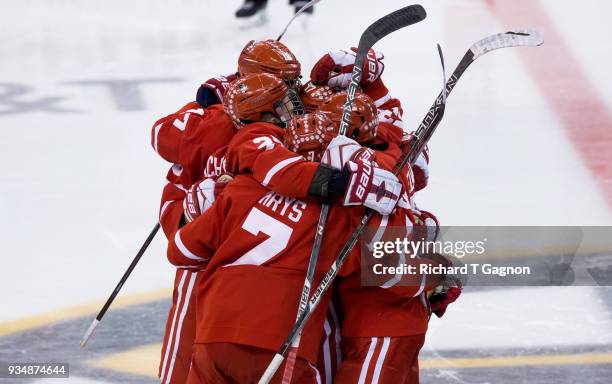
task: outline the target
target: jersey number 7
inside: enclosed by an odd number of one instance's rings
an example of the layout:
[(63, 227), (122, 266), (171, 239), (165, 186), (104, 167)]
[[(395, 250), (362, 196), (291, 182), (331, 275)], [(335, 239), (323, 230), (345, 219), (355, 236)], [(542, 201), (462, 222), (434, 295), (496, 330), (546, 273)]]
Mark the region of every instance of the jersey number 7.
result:
[(252, 208), (242, 226), (243, 229), (255, 236), (259, 236), (259, 233), (263, 233), (269, 236), (268, 238), (256, 246), (232, 263), (225, 266), (242, 265), (260, 265), (268, 261), (280, 253), (286, 248), (292, 233), (293, 229), (287, 225), (279, 221), (258, 209), (259, 208)]

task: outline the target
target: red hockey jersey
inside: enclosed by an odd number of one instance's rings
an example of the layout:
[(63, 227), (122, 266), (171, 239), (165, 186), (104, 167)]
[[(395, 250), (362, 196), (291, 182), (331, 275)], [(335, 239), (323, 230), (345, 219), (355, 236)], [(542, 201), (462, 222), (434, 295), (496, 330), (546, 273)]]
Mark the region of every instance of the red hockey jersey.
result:
[(177, 112), (160, 119), (155, 123), (152, 132), (151, 144), (157, 153), (166, 160), (175, 164), (180, 164), (183, 169), (184, 175), (190, 186), (203, 178), (203, 170), (209, 156), (220, 148), (228, 144), (237, 131), (233, 123), (223, 110), (223, 105), (219, 104), (213, 105), (204, 110), (195, 102), (190, 102)]
[[(228, 342), (249, 345), (274, 351), (279, 347), (294, 323), (320, 211), (320, 204), (310, 197), (302, 200), (282, 196), (265, 188), (250, 176), (238, 176), (224, 190), (210, 209), (193, 222), (180, 229), (169, 241), (168, 258), (174, 265), (196, 267), (208, 261), (203, 282), (197, 289), (198, 317), (196, 343)], [(334, 260), (356, 222), (347, 208), (335, 206), (331, 208), (314, 280), (315, 287)], [(315, 363), (329, 295), (325, 296), (304, 331), (299, 355)]]

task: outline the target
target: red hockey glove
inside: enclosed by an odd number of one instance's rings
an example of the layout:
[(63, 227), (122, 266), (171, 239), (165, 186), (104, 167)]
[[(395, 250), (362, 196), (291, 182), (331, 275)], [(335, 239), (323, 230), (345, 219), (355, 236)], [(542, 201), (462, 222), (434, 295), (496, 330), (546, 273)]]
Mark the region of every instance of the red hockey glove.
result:
[(196, 183), (190, 187), (183, 202), (184, 214), (185, 218), (189, 222), (193, 221), (211, 207), (217, 197), (224, 188), (233, 178), (227, 174), (223, 174), (216, 179), (208, 178)]
[[(327, 85), (332, 88), (341, 89), (346, 89), (350, 83), (353, 69), (356, 57), (356, 48), (352, 48), (348, 51), (342, 50), (327, 53), (315, 64), (311, 72), (311, 81), (317, 85)], [(384, 56), (382, 53), (370, 49), (365, 60), (360, 85), (368, 85), (374, 83), (382, 75), (385, 66), (383, 62)]]
[(458, 299), (462, 292), (462, 288), (453, 286), (454, 287), (449, 287), (433, 293), (429, 298), (431, 310), (438, 318), (442, 317), (446, 311), (447, 307)]

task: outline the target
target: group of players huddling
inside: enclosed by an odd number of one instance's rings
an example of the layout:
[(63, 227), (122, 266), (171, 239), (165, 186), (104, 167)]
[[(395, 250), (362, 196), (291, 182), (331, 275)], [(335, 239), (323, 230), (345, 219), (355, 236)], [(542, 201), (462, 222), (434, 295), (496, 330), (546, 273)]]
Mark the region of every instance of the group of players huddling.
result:
[[(439, 227), (434, 214), (416, 208), (414, 194), (428, 185), (428, 153), (422, 153), (415, 165), (405, 167), (397, 178), (391, 171), (409, 142), (410, 134), (403, 126), (400, 101), (391, 97), (381, 78), (384, 68), (383, 55), (370, 49), (364, 67), (360, 90), (355, 97), (347, 136), (337, 135), (355, 58), (354, 50), (328, 52), (316, 63), (306, 84), (301, 84), (301, 66), (293, 53), (279, 41), (250, 41), (239, 55), (237, 73), (208, 80), (199, 87), (195, 101), (154, 123), (151, 143), (158, 154), (173, 165), (168, 173), (158, 219), (169, 241), (167, 257), (177, 267), (172, 306), (168, 316), (159, 370), (162, 383), (256, 383), (294, 324), (322, 203), (331, 204), (313, 284), (316, 287), (368, 207), (378, 212), (368, 226), (376, 231), (387, 226), (406, 228), (406, 237), (415, 226)], [(360, 249), (357, 245), (303, 331), (293, 374), (293, 383), (419, 383), (418, 354), (423, 345), (430, 313), (441, 315), (460, 292), (460, 288), (422, 284), (411, 286), (361, 286)], [(442, 293), (442, 300), (428, 301), (430, 292)], [(281, 382), (283, 365), (271, 382)]]

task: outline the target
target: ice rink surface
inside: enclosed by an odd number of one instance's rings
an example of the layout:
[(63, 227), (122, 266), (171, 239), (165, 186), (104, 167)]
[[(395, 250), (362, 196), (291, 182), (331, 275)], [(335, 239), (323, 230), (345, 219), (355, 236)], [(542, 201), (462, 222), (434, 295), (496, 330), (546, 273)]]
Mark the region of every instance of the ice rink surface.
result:
[[(73, 367), (72, 383), (150, 382), (150, 372), (118, 372), (95, 362), (111, 353), (159, 343), (174, 271), (165, 259), (165, 239), (159, 234), (123, 290), (125, 297), (151, 297), (145, 304), (120, 306), (110, 312), (87, 350), (77, 349), (78, 340), (101, 301), (106, 298), (155, 223), (160, 195), (168, 166), (150, 147), (150, 129), (155, 119), (172, 112), (194, 98), (198, 85), (209, 77), (234, 71), (240, 50), (248, 40), (276, 37), (292, 13), (283, 0), (270, 0), (268, 24), (257, 28), (241, 28), (232, 14), (241, 1), (185, 0), (145, 0), (86, 2), (63, 0), (4, 0), (0, 6), (0, 238), (2, 245), (0, 275), (0, 361), (47, 361), (60, 349)], [(470, 45), (484, 36), (514, 28), (534, 27), (543, 31), (547, 40), (543, 48), (500, 50), (481, 59), (468, 70), (449, 99), (445, 118), (431, 142), (430, 185), (416, 197), (420, 206), (436, 213), (443, 225), (612, 225), (612, 85), (607, 72), (612, 65), (612, 27), (606, 17), (612, 12), (610, 1), (522, 0), (422, 0), (429, 16), (424, 22), (387, 37), (375, 47), (385, 53), (385, 83), (403, 101), (407, 126), (416, 128), (440, 90), (441, 78), (435, 43), (443, 45), (448, 69), (452, 69)], [(612, 374), (612, 290), (594, 287), (566, 288), (468, 289), (442, 320), (432, 320), (424, 353), (423, 383), (607, 383)], [(301, 60), (305, 77), (323, 52), (355, 45), (362, 30), (377, 18), (408, 3), (403, 1), (322, 0), (313, 17), (298, 19), (283, 40)]]

